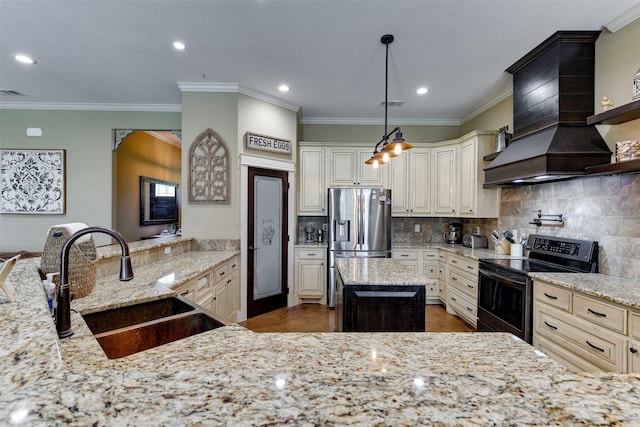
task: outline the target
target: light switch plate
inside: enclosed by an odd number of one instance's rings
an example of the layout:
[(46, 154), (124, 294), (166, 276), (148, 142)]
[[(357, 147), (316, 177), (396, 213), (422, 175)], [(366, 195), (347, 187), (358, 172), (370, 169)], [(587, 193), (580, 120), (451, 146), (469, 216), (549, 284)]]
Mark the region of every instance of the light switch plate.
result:
[(420, 228), (420, 224), (415, 224), (414, 227), (414, 231), (416, 232), (420, 232), (421, 226)]
[(171, 252), (171, 247), (169, 246), (167, 247), (165, 247), (164, 252), (166, 254), (170, 254)]

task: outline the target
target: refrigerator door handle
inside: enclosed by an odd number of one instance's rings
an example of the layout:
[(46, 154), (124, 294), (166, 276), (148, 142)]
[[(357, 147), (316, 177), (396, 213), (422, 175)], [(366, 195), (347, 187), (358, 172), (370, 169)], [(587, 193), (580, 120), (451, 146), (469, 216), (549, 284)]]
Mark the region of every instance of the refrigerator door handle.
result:
[(358, 206), (358, 225), (357, 223), (358, 233), (357, 244), (361, 246), (364, 242), (364, 233), (363, 224), (364, 220), (363, 207), (363, 197), (361, 192), (358, 192), (357, 200)]

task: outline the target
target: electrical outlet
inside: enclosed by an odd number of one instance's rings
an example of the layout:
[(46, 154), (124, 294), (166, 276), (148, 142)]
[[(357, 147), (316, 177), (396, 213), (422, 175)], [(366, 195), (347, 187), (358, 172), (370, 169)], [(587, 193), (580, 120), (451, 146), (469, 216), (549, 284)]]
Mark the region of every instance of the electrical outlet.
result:
[(328, 227), (327, 223), (323, 223), (322, 226), (323, 231), (326, 232), (328, 228)]
[(171, 247), (169, 246), (167, 247), (165, 247), (164, 252), (164, 254), (170, 254), (171, 252)]
[(420, 232), (421, 229), (420, 224), (415, 224), (414, 226), (414, 230), (416, 233)]
[(474, 230), (474, 235), (480, 235), (480, 227), (475, 227)]

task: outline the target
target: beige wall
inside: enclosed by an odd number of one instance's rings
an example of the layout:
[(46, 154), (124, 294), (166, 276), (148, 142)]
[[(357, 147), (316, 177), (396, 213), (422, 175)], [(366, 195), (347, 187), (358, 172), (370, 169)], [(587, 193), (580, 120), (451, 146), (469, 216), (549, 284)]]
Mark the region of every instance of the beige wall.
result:
[(509, 96), (488, 110), (487, 110), (464, 123), (461, 128), (462, 135), (475, 130), (498, 130), (504, 126), (508, 126), (508, 132), (513, 134), (513, 97)]
[[(112, 194), (113, 172), (112, 129), (180, 129), (180, 113), (150, 112), (57, 111), (33, 110), (0, 110), (0, 147), (23, 149), (66, 149), (66, 188), (67, 192), (66, 215), (0, 215), (0, 251), (6, 252), (24, 250), (40, 252), (44, 248), (48, 228), (53, 225), (71, 222), (83, 222), (89, 225), (113, 226), (112, 208), (114, 200)], [(43, 129), (43, 137), (26, 137), (26, 127), (39, 127)], [(108, 243), (110, 239), (96, 234), (95, 239), (98, 244)]]
[(114, 226), (123, 236), (128, 241), (140, 240), (144, 236), (159, 234), (162, 230), (167, 228), (167, 224), (140, 226), (140, 196), (139, 177), (143, 176), (177, 183), (181, 183), (181, 149), (158, 139), (142, 131), (137, 131), (125, 138), (116, 152), (116, 159), (117, 167), (115, 196), (116, 200), (116, 219)]
[[(247, 196), (241, 192), (240, 182), (240, 154), (244, 153), (272, 159), (294, 161), (295, 155), (286, 155), (244, 148), (244, 135), (248, 132), (266, 135), (276, 138), (290, 140), (295, 145), (296, 137), (297, 113), (248, 96), (235, 93), (183, 93), (183, 119), (182, 123), (183, 139), (182, 158), (183, 178), (182, 207), (182, 222), (183, 234), (204, 239), (240, 239), (243, 222), (247, 221), (241, 217), (241, 198)], [(207, 128), (211, 128), (223, 138), (229, 150), (231, 189), (231, 203), (226, 205), (194, 204), (188, 202), (188, 175), (189, 149), (195, 138)]]
[[(302, 132), (298, 140), (314, 142), (372, 142), (372, 150), (376, 143), (382, 139), (384, 132), (384, 125), (326, 125), (306, 124), (302, 126)], [(430, 143), (458, 138), (462, 135), (460, 130), (460, 126), (448, 125), (431, 125), (427, 126), (403, 125), (401, 128), (405, 139), (410, 143)], [(388, 125), (388, 132), (396, 127), (395, 125)]]

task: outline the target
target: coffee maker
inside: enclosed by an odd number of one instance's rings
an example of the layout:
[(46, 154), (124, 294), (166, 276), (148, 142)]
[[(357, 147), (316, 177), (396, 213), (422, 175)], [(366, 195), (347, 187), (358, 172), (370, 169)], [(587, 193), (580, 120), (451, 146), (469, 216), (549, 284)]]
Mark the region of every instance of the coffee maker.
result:
[(449, 230), (443, 233), (443, 238), (446, 243), (453, 244), (458, 244), (462, 243), (463, 238), (462, 223), (451, 223), (449, 226)]
[(315, 231), (314, 227), (310, 226), (306, 226), (304, 227), (305, 235), (305, 242), (310, 243), (315, 241), (314, 236), (315, 238)]

